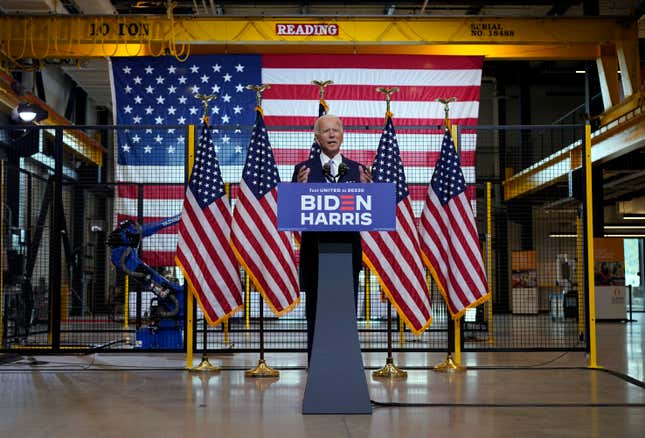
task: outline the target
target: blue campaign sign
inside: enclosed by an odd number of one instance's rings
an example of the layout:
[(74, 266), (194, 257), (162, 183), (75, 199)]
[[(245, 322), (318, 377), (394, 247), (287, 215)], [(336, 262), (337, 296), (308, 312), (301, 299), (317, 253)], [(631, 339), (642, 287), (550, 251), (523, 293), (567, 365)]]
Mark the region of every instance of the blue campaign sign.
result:
[(278, 230), (309, 231), (392, 231), (396, 229), (395, 199), (395, 185), (391, 183), (344, 183), (340, 184), (320, 183), (278, 183)]

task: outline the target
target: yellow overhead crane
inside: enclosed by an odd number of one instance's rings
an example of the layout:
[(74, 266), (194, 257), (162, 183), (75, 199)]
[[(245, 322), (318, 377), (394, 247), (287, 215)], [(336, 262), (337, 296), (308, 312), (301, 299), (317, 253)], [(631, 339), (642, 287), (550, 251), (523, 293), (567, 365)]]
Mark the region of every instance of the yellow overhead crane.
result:
[[(269, 17), (265, 18), (175, 17), (170, 13), (166, 16), (0, 16), (0, 59), (5, 69), (20, 68), (23, 60), (66, 59), (119, 56), (154, 56), (169, 55), (182, 59), (192, 54), (223, 53), (289, 53), (422, 54), (482, 56), (489, 60), (588, 60), (597, 62), (606, 114), (602, 121), (618, 120), (628, 107), (639, 106), (642, 102), (637, 19), (633, 17), (602, 18), (596, 17), (571, 18), (423, 17)], [(507, 180), (506, 189), (515, 196), (536, 188), (530, 185), (525, 189), (525, 183), (534, 179), (530, 175), (519, 184)], [(562, 158), (557, 156), (552, 163), (542, 163), (542, 166), (560, 165)], [(636, 136), (641, 141), (645, 137), (638, 126)]]
[(496, 60), (593, 60), (621, 52), (629, 60), (637, 52), (638, 38), (637, 20), (633, 18), (570, 18), (416, 17), (340, 18), (285, 17), (254, 18), (134, 16), (26, 16), (0, 16), (0, 50), (6, 59), (79, 58), (113, 56), (185, 55), (189, 53), (297, 53), (305, 50), (310, 53), (343, 53), (477, 55)]

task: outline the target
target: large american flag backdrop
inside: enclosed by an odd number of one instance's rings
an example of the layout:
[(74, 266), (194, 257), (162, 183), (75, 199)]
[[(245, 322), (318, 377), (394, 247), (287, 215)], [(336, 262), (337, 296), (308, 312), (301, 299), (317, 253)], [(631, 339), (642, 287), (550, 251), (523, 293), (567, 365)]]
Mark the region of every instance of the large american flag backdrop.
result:
[[(254, 118), (255, 94), (244, 89), (247, 84), (269, 83), (272, 87), (264, 93), (263, 106), (266, 124), (281, 179), (289, 181), (295, 164), (306, 159), (311, 151), (312, 126), (319, 112), (319, 87), (310, 84), (312, 80), (331, 80), (335, 83), (324, 90), (330, 113), (340, 116), (346, 126), (343, 152), (347, 157), (368, 165), (373, 162), (384, 122), (385, 102), (375, 88), (397, 86), (401, 91), (394, 95), (391, 109), (396, 119), (398, 144), (405, 169), (412, 208), (416, 217), (420, 216), (430, 179), (440, 151), (442, 131), (436, 128), (444, 121), (444, 106), (434, 100), (455, 96), (458, 101), (450, 105), (450, 117), (453, 123), (465, 127), (477, 124), (483, 57), (394, 55), (214, 55), (192, 56), (182, 63), (171, 57), (112, 58), (111, 62), (115, 123), (124, 127), (118, 134), (115, 152), (116, 180), (119, 184), (115, 208), (117, 219), (136, 218), (139, 210), (137, 182), (145, 183), (142, 206), (144, 222), (180, 213), (184, 194), (186, 134), (187, 124), (199, 125), (202, 108), (194, 93), (219, 95), (209, 108), (212, 124), (215, 128), (213, 139), (218, 155), (224, 182), (233, 183), (231, 198), (236, 198)], [(176, 246), (176, 227), (170, 227), (161, 234), (144, 239), (142, 255), (145, 261), (154, 266), (174, 265), (173, 259)], [(466, 184), (475, 182), (475, 134), (462, 130), (460, 153)], [(466, 193), (469, 199), (474, 199), (474, 187), (468, 187)]]

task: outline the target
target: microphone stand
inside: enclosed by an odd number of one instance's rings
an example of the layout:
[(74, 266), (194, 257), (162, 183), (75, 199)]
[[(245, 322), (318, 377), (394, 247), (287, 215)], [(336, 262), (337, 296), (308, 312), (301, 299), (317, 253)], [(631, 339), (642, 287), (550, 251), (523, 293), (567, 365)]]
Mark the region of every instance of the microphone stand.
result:
[(339, 182), (342, 177), (347, 173), (348, 169), (347, 165), (342, 162), (338, 165), (338, 172), (336, 176), (331, 174), (331, 166), (328, 161), (326, 164), (322, 166), (323, 175), (327, 181), (332, 182), (330, 183), (335, 183)]
[(336, 182), (336, 178), (331, 174), (331, 167), (329, 163), (329, 161), (322, 166), (323, 175), (326, 180), (331, 183), (332, 183)]

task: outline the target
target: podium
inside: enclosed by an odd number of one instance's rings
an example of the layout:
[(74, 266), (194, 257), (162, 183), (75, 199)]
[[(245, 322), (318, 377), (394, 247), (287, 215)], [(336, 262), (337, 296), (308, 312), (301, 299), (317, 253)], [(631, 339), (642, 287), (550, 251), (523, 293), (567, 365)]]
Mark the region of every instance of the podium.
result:
[(318, 288), (315, 330), (302, 409), (303, 414), (370, 414), (372, 411), (359, 342), (356, 321), (354, 300), (351, 244), (340, 242), (320, 242), (319, 250)]
[[(302, 414), (371, 414), (372, 410), (357, 331), (352, 268), (352, 244), (339, 233), (319, 241), (318, 276), (315, 328), (307, 379), (303, 400)], [(295, 184), (282, 182), (278, 186), (278, 230), (327, 232), (390, 231), (396, 229), (395, 205), (395, 186), (391, 183), (345, 183), (339, 184), (317, 183)]]

